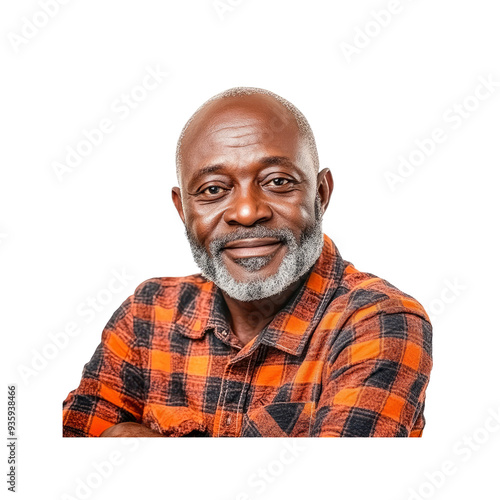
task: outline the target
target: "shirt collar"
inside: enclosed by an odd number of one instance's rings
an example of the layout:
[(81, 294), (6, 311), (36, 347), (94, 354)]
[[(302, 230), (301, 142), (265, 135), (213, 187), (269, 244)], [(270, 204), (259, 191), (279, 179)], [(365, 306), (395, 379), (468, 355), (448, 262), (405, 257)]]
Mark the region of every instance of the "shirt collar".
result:
[[(302, 352), (309, 337), (321, 319), (327, 306), (330, 302), (341, 280), (346, 265), (332, 240), (324, 233), (324, 242), (322, 252), (314, 265), (307, 274), (303, 284), (294, 294), (266, 327), (260, 333), (255, 341), (277, 348), (292, 355), (299, 356)], [(202, 338), (207, 331), (217, 329), (222, 330), (230, 328), (224, 313), (224, 301), (221, 291), (213, 282), (204, 280), (200, 283), (196, 299), (191, 303), (190, 314), (180, 314), (176, 319), (176, 323), (186, 327), (180, 329), (181, 333), (190, 338), (195, 339)]]

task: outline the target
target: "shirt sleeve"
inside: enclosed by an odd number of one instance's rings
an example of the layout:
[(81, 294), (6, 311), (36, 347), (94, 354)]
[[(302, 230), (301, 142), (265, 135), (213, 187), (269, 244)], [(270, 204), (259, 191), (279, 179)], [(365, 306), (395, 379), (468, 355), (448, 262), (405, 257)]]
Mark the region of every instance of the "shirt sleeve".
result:
[(103, 331), (101, 341), (91, 359), (84, 367), (80, 386), (69, 394), (63, 403), (63, 437), (81, 437), (100, 436), (105, 429), (120, 422), (139, 422), (142, 416), (144, 387), (144, 380), (141, 367), (141, 358), (135, 335), (131, 307), (133, 298), (129, 297), (112, 316)]
[(335, 436), (370, 437), (416, 437), (421, 435), (424, 424), (423, 412), (426, 390), (432, 365), (431, 350), (432, 328), (422, 308), (422, 314), (407, 311), (383, 310), (374, 306), (357, 311), (341, 330), (333, 342), (325, 368), (326, 384), (321, 394), (311, 435), (320, 437)]

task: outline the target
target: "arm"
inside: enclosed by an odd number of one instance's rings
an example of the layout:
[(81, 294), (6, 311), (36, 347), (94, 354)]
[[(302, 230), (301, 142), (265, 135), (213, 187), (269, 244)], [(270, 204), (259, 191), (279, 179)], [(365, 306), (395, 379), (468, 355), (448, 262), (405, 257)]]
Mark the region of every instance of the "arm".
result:
[(112, 426), (106, 429), (99, 437), (163, 437), (161, 434), (141, 424), (132, 422), (124, 422)]
[(132, 311), (132, 298), (128, 298), (114, 314), (104, 329), (101, 342), (90, 361), (85, 365), (79, 387), (68, 395), (63, 404), (63, 436), (99, 436), (109, 427), (124, 422), (140, 422), (142, 417), (144, 384), (140, 353), (134, 333)]
[(432, 365), (431, 352), (432, 329), (430, 323), (421, 315), (406, 311), (389, 313), (371, 308), (373, 312), (365, 314), (361, 309), (346, 323), (333, 343), (325, 369), (326, 384), (321, 395), (312, 432), (312, 436), (383, 436), (387, 437), (406, 436), (420, 436), (424, 425), (423, 412), (425, 393)]

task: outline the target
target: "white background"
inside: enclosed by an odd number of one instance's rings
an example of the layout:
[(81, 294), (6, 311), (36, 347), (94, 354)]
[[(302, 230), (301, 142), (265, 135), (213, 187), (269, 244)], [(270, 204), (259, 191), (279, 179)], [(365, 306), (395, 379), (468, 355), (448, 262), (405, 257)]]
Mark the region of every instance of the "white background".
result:
[[(0, 277), (1, 331), (4, 338), (4, 411), (8, 382), (18, 385), (18, 498), (136, 498), (153, 496), (226, 500), (250, 498), (491, 498), (498, 494), (499, 426), (490, 415), (500, 413), (498, 362), (498, 223), (500, 86), (493, 86), (489, 96), (478, 102), (473, 97), (481, 78), (500, 83), (499, 4), (494, 0), (402, 0), (384, 27), (373, 15), (394, 5), (387, 0), (356, 1), (222, 0), (219, 12), (211, 1), (103, 0), (68, 1), (42, 27), (25, 27), (31, 22), (45, 23), (40, 4), (33, 0), (19, 0), (2, 4), (1, 85)], [(114, 310), (143, 280), (157, 276), (181, 276), (197, 272), (169, 193), (175, 181), (174, 154), (178, 133), (193, 111), (211, 95), (236, 85), (265, 87), (296, 103), (309, 120), (317, 138), (321, 164), (334, 172), (335, 188), (323, 229), (336, 243), (343, 257), (360, 269), (381, 276), (422, 302), (434, 319), (434, 366), (427, 394), (424, 438), (411, 440), (299, 440), (296, 455), (283, 453), (286, 440), (123, 440), (61, 439), (61, 401), (78, 385), (82, 369), (99, 342), (102, 329)], [(113, 121), (114, 129), (75, 167), (58, 178), (53, 168), (105, 117)], [(429, 139), (435, 128), (442, 128), (447, 138), (391, 190), (386, 172), (397, 174), (401, 156), (408, 158), (419, 140)], [(142, 82), (148, 67), (170, 72), (156, 88), (148, 92), (127, 117), (116, 111), (116, 101)], [(70, 324), (76, 323), (80, 331), (58, 350), (52, 340)], [(106, 303), (94, 318), (81, 312), (88, 297), (101, 297)], [(114, 271), (129, 275), (120, 291), (112, 294), (105, 291)], [(97, 473), (95, 463), (114, 460), (113, 471)], [(469, 117), (458, 120), (453, 105), (468, 105)], [(356, 51), (346, 56), (347, 43)]]

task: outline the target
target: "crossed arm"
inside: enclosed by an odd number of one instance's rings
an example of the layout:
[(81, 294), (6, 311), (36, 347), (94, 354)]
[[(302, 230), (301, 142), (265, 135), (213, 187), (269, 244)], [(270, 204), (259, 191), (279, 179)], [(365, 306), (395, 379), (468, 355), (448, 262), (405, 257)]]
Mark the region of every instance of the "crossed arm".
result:
[(132, 422), (122, 422), (106, 429), (99, 437), (163, 437), (161, 434), (141, 424)]

